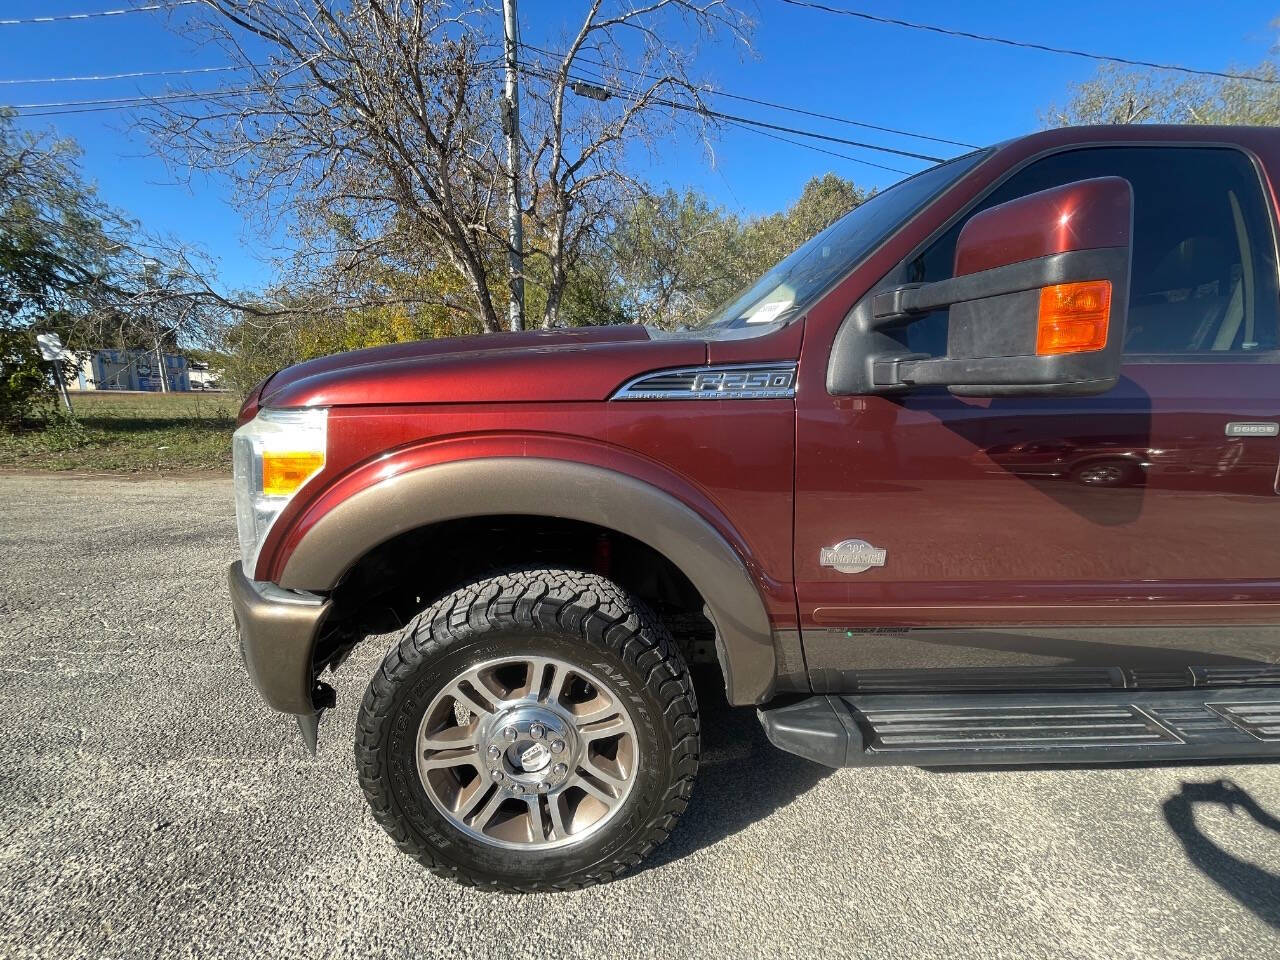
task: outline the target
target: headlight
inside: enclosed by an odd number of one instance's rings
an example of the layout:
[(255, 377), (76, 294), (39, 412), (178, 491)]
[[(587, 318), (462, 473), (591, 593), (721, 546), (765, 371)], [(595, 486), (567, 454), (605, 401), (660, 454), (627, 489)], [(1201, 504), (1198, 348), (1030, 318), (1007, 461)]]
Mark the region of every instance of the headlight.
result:
[(238, 534), (245, 576), (253, 579), (262, 543), (275, 520), (299, 489), (325, 466), (327, 411), (323, 409), (285, 410), (266, 409), (233, 433), (233, 470)]

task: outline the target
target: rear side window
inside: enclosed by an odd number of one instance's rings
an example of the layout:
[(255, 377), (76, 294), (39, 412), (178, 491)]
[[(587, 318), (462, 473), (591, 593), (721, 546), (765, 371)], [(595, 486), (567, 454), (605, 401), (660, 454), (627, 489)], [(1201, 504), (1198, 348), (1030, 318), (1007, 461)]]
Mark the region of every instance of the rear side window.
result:
[[(1215, 355), (1225, 360), (1277, 349), (1278, 309), (1277, 272), (1272, 225), (1256, 169), (1244, 153), (1228, 148), (1117, 147), (1080, 149), (1047, 157), (1014, 174), (968, 214), (1047, 188), (1094, 177), (1119, 176), (1129, 180), (1134, 192), (1133, 264), (1125, 352), (1131, 356)], [(963, 218), (923, 253), (902, 265), (895, 282), (931, 282), (952, 276), (956, 238), (964, 222)], [(912, 350), (937, 355), (945, 354), (947, 313), (943, 309), (906, 328), (906, 342)]]

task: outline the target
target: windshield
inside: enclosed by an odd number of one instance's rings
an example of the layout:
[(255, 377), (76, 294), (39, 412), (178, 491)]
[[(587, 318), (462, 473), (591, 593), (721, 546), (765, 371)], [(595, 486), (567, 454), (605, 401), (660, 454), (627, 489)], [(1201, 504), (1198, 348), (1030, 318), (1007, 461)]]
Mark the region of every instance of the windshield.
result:
[(890, 233), (984, 158), (987, 151), (977, 151), (924, 170), (872, 197), (791, 253), (745, 290), (692, 327), (704, 335), (713, 329), (726, 335), (788, 320), (797, 315), (887, 237)]

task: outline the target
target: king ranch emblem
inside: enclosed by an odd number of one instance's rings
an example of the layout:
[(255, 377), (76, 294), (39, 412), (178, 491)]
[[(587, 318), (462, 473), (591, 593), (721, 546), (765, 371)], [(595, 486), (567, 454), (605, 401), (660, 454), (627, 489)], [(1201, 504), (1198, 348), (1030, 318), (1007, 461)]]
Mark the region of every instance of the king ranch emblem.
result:
[(855, 574), (864, 572), (872, 567), (885, 567), (887, 553), (886, 549), (875, 547), (861, 539), (851, 539), (840, 542), (836, 546), (820, 548), (820, 564), (846, 574)]

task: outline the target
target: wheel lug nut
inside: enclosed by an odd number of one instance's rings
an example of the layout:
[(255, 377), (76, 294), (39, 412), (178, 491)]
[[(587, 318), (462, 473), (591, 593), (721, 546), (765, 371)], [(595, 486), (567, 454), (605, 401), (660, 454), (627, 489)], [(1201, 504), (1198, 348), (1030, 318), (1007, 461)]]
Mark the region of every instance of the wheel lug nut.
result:
[(555, 776), (560, 777), (564, 776), (568, 771), (567, 765), (561, 762), (554, 765), (552, 772)]
[(496, 770), (492, 772), (492, 777), (494, 781), (499, 781), (503, 780), (504, 776), (503, 772), (500, 770)]
[(543, 792), (548, 792), (551, 788), (551, 782), (543, 781), (540, 785), (540, 787)]
[(565, 748), (565, 742), (561, 739), (556, 739), (551, 742), (550, 747), (551, 751), (557, 754), (563, 752)]
[(502, 753), (501, 749), (496, 745), (490, 745), (487, 752), (488, 756), (491, 761), (496, 761), (501, 758)]
[(523, 788), (521, 784), (517, 783), (513, 783), (511, 787), (512, 791), (516, 794), (523, 794)]
[(503, 734), (504, 738), (508, 741), (513, 742), (517, 739), (518, 734), (516, 728), (512, 726), (509, 726), (504, 729)]
[(540, 723), (533, 723), (530, 728), (530, 736), (536, 740), (541, 739), (545, 734), (545, 727)]

